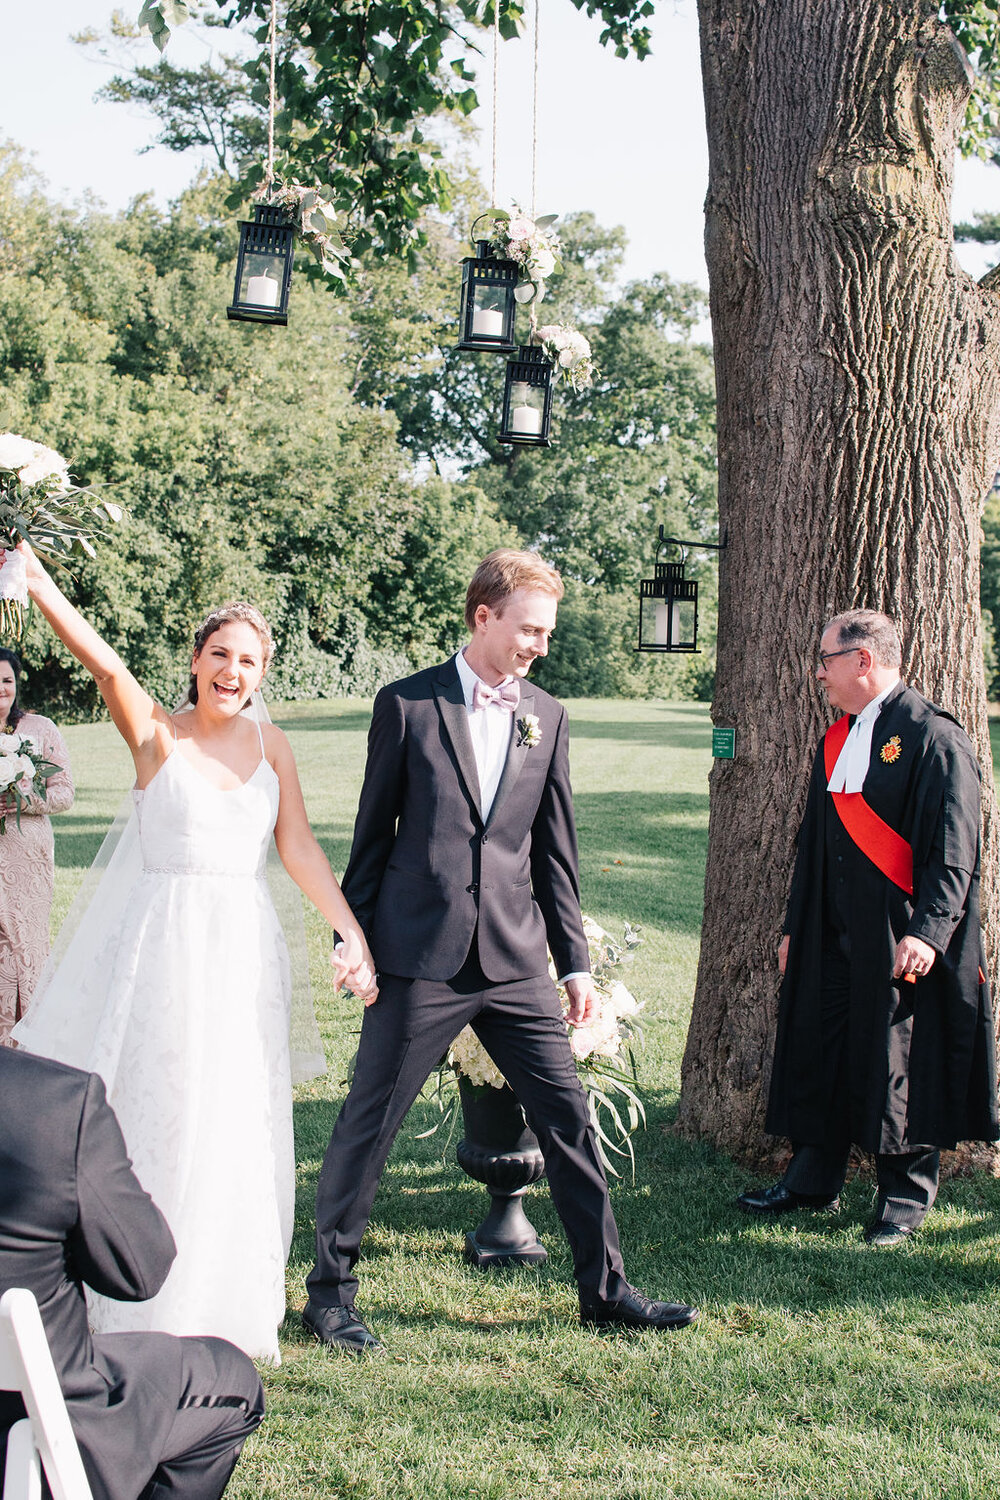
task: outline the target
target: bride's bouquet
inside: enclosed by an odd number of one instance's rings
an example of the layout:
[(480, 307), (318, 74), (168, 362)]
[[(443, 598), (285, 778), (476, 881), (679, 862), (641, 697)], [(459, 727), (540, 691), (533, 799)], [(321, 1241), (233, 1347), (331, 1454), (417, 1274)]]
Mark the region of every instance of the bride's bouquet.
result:
[(0, 572), (0, 635), (19, 640), (23, 635), (29, 604), (23, 559), (13, 551), (20, 539), (27, 540), (42, 561), (59, 567), (72, 555), (97, 556), (91, 540), (104, 534), (107, 523), (120, 521), (123, 510), (86, 487), (73, 484), (66, 460), (53, 449), (9, 432), (0, 436), (0, 548), (6, 549)]
[(18, 828), (22, 809), (32, 798), (46, 799), (48, 780), (62, 768), (40, 754), (31, 738), (16, 731), (0, 734), (0, 835), (5, 833), (8, 814), (14, 810)]

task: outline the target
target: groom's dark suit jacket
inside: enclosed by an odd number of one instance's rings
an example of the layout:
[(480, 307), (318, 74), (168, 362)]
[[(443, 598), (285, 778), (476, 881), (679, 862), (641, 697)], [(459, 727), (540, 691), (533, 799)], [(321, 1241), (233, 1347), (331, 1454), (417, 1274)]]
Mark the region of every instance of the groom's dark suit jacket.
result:
[(525, 683), (515, 721), (536, 715), (541, 737), (536, 745), (519, 744), (515, 728), (500, 784), (486, 821), (480, 812), (479, 783), (462, 686), (454, 659), (383, 688), (375, 699), (364, 782), (343, 890), (368, 937), (377, 968), (402, 977), (443, 981), (455, 976), (468, 956), (475, 936), (482, 972), (497, 984), (545, 973), (547, 939), (559, 974), (589, 970), (589, 955), (580, 917), (576, 839), (569, 777), (567, 715), (561, 705), (541, 689)]
[[(182, 1341), (162, 1335), (124, 1334), (91, 1338), (82, 1283), (118, 1300), (143, 1300), (157, 1293), (174, 1258), (174, 1243), (166, 1222), (133, 1174), (118, 1124), (98, 1077), (19, 1050), (0, 1048), (0, 1294), (13, 1287), (29, 1288), (37, 1300), (72, 1423), (95, 1497), (133, 1497), (156, 1463), (176, 1415), (182, 1388)], [(25, 1412), (18, 1396), (0, 1391), (0, 1474), (8, 1429)]]

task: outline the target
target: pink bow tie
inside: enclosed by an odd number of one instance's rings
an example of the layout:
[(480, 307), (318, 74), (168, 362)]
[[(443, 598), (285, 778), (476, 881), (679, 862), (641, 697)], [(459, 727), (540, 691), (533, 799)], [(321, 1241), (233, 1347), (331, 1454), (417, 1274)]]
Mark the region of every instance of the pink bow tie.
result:
[(496, 688), (491, 688), (478, 679), (474, 687), (473, 709), (484, 709), (493, 704), (511, 712), (516, 711), (520, 700), (520, 684), (515, 680), (505, 683)]

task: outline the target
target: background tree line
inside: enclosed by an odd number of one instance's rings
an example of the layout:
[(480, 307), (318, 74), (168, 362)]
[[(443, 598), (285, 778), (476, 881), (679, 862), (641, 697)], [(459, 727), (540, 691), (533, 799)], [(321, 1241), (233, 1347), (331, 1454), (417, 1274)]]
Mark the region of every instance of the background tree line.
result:
[[(650, 571), (656, 526), (661, 522), (687, 536), (714, 536), (714, 392), (709, 352), (691, 337), (705, 307), (701, 291), (661, 275), (617, 289), (625, 235), (579, 213), (563, 223), (566, 273), (543, 308), (545, 321), (574, 321), (592, 338), (600, 372), (592, 390), (556, 386), (552, 449), (512, 450), (495, 443), (505, 362), (497, 357), (454, 353), (460, 268), (468, 224), (487, 200), (479, 184), (466, 176), (453, 214), (427, 216), (426, 246), (415, 274), (399, 259), (369, 268), (346, 298), (297, 274), (287, 330), (228, 322), (237, 239), (228, 174), (205, 175), (166, 212), (141, 198), (120, 214), (50, 202), (14, 143), (0, 150), (0, 427), (41, 439), (65, 454), (79, 480), (107, 485), (129, 517), (67, 584), (72, 595), (151, 689), (168, 702), (182, 690), (192, 627), (209, 606), (233, 595), (251, 597), (269, 614), (279, 644), (271, 690), (284, 697), (363, 693), (454, 648), (465, 637), (460, 608), (468, 575), (478, 558), (496, 545), (536, 545), (562, 570), (568, 587), (559, 636), (537, 677), (552, 690), (569, 694), (708, 694), (712, 678), (712, 561), (691, 558), (705, 574), (706, 654), (669, 663), (634, 655), (638, 578)], [(33, 697), (64, 716), (90, 716), (99, 704), (89, 680), (37, 623), (25, 643)]]

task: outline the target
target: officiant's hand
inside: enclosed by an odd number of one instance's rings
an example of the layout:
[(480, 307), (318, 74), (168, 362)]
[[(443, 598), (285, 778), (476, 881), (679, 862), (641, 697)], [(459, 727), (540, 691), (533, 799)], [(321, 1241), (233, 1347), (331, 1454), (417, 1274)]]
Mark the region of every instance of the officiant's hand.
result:
[(564, 985), (569, 1002), (567, 1019), (574, 1025), (588, 1024), (598, 1010), (598, 995), (592, 978), (589, 974), (569, 978)]
[(349, 933), (347, 937), (337, 943), (330, 959), (337, 987), (345, 987), (364, 1000), (366, 1007), (378, 999), (378, 987), (373, 960), (366, 944), (353, 933)]

